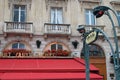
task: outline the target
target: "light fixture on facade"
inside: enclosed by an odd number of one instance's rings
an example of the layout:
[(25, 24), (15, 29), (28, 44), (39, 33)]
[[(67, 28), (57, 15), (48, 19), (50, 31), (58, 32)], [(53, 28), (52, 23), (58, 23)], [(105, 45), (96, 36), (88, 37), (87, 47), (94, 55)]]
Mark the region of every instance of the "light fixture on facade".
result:
[(36, 44), (37, 48), (40, 48), (41, 42), (40, 40), (36, 40)]
[(76, 50), (79, 43), (76, 39), (75, 41), (72, 41), (72, 45), (74, 46), (74, 50), (75, 48)]

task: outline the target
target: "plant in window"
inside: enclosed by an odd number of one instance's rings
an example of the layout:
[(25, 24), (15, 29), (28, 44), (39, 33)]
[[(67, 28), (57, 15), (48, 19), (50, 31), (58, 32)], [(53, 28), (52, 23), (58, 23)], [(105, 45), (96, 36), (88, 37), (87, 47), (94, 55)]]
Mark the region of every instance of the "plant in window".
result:
[(50, 56), (51, 51), (49, 50), (48, 50), (44, 52), (43, 56)]
[(28, 55), (32, 52), (30, 50), (22, 49), (5, 49), (4, 51), (3, 49), (3, 54), (10, 54), (12, 57), (13, 55), (16, 56), (21, 55), (22, 56), (27, 54)]
[(70, 52), (66, 50), (63, 50), (63, 56), (68, 56)]
[(57, 56), (62, 56), (62, 51), (63, 50), (59, 49), (57, 51)]
[(57, 55), (56, 54), (56, 50), (54, 49), (52, 50), (51, 51), (51, 56)]
[(60, 49), (56, 50), (52, 49), (54, 50), (48, 50), (44, 52), (43, 56), (67, 56), (71, 53), (70, 52), (66, 50), (62, 50)]

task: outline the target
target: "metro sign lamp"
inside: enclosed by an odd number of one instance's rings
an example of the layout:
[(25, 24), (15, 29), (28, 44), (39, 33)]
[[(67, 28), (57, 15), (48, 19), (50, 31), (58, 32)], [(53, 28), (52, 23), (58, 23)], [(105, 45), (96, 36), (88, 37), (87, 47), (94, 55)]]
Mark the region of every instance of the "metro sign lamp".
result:
[(102, 17), (100, 16), (104, 16), (102, 15), (106, 12), (104, 11), (107, 11), (111, 8), (104, 6), (99, 6), (95, 8), (94, 7), (93, 13), (96, 17), (97, 18)]
[(112, 24), (112, 28), (114, 36), (115, 46), (116, 47), (112, 54), (113, 54), (114, 65), (115, 73), (115, 80), (120, 80), (120, 70), (119, 57), (119, 51), (118, 40), (116, 30), (116, 28), (113, 21), (111, 16), (108, 10), (111, 10), (114, 14), (116, 17), (118, 21), (118, 26), (119, 24), (118, 28), (119, 26), (120, 28), (120, 21), (115, 11), (109, 8), (110, 7), (102, 6), (97, 6), (99, 7), (95, 7), (93, 11), (93, 14), (97, 17), (95, 18), (100, 18), (100, 17), (104, 15), (102, 14), (106, 14), (110, 20)]

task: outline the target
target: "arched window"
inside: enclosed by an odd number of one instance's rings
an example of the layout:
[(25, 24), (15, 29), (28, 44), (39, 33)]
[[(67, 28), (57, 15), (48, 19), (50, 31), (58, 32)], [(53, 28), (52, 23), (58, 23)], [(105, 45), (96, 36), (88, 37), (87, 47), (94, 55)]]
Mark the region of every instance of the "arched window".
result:
[(60, 44), (52, 44), (51, 46), (51, 50), (54, 50), (52, 49), (57, 50), (59, 50), (57, 49), (63, 50), (63, 46)]
[(12, 43), (12, 48), (15, 49), (24, 49), (25, 47), (26, 46), (22, 43), (14, 43), (13, 45)]
[[(90, 44), (89, 47), (89, 55), (92, 56), (97, 56), (101, 57), (105, 56), (104, 53), (103, 49), (99, 46), (95, 44)], [(84, 52), (82, 48), (81, 56), (84, 56)]]

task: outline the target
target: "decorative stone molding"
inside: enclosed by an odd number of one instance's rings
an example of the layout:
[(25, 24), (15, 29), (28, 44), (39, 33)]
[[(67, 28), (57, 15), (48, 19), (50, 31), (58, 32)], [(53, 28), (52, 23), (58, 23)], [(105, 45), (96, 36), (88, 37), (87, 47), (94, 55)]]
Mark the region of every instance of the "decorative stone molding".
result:
[(97, 4), (101, 3), (101, 0), (79, 0), (79, 2), (86, 3), (99, 3)]
[(110, 1), (110, 4), (113, 5), (120, 5), (120, 0), (114, 0)]
[(31, 0), (8, 0), (8, 2), (15, 3), (31, 3), (33, 1)]
[(103, 0), (78, 0), (80, 4), (82, 6), (81, 9), (82, 12), (85, 7), (84, 6), (84, 5), (87, 6), (96, 6), (101, 5), (102, 1)]
[(49, 6), (53, 6), (51, 4), (57, 5), (56, 6), (57, 8), (57, 6), (60, 2), (61, 6), (65, 6), (65, 10), (67, 10), (67, 6), (68, 0), (45, 0), (46, 6), (46, 10), (47, 10)]
[(12, 4), (24, 5), (28, 5), (30, 10), (31, 8), (32, 0), (8, 0), (8, 7), (11, 8)]

